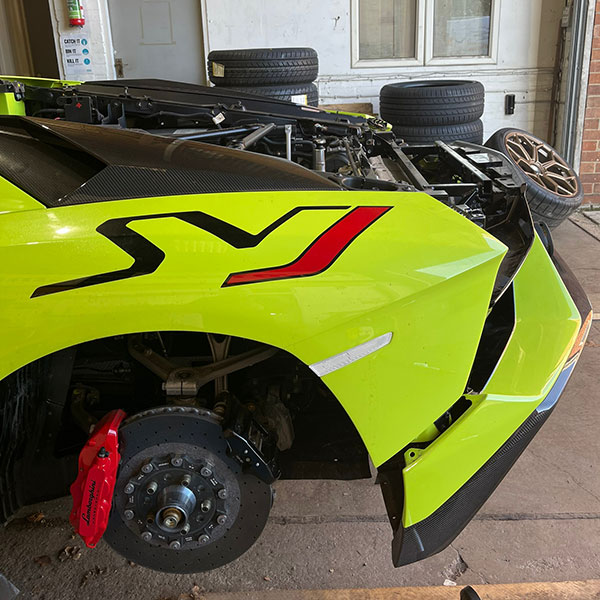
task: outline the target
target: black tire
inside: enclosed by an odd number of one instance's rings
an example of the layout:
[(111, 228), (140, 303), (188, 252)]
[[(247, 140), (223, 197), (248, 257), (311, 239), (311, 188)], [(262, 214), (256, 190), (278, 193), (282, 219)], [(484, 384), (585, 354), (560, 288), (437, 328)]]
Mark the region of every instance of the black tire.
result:
[(572, 173), (573, 194), (565, 195), (556, 193), (535, 181), (512, 157), (506, 141), (510, 133), (523, 134), (545, 146), (564, 160), (554, 149), (539, 138), (523, 130), (512, 128), (505, 128), (497, 131), (485, 142), (487, 147), (501, 151), (516, 168), (526, 186), (526, 197), (535, 222), (545, 222), (550, 228), (556, 227), (580, 206), (584, 198), (583, 187), (579, 178), (569, 165), (565, 162)]
[(256, 86), (252, 87), (244, 86), (239, 86), (229, 89), (255, 95), (263, 96), (279, 100), (289, 101), (316, 107), (319, 99), (318, 88), (314, 83), (308, 84), (300, 84), (283, 86)]
[(444, 126), (418, 127), (394, 126), (393, 131), (397, 137), (410, 144), (431, 143), (439, 140), (445, 142), (464, 141), (482, 145), (483, 139), (483, 124), (481, 120), (477, 120), (470, 123)]
[(414, 126), (419, 125), (427, 126), (452, 125), (468, 123), (478, 119), (483, 115), (485, 91), (481, 82), (473, 81), (441, 80), (431, 80), (429, 81), (413, 81), (390, 84), (383, 87), (380, 92), (380, 114), (383, 119), (394, 125)]
[(219, 86), (252, 86), (309, 83), (313, 82), (318, 76), (318, 57), (316, 51), (310, 48), (269, 48), (265, 49), (247, 49), (211, 51), (208, 57), (208, 68), (210, 81)]

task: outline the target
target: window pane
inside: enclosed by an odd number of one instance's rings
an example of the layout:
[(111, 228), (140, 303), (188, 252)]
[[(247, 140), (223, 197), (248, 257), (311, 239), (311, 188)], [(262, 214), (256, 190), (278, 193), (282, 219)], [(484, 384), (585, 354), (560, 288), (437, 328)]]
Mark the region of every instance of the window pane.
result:
[(448, 57), (489, 56), (491, 11), (491, 0), (435, 0), (434, 21), (434, 57)]
[(359, 59), (397, 58), (415, 58), (416, 7), (417, 0), (359, 0)]

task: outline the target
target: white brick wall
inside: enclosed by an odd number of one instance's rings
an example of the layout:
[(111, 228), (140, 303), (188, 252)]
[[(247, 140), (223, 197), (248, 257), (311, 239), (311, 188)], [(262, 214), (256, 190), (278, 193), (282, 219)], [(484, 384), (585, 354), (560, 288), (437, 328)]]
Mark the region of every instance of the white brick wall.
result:
[[(89, 45), (93, 77), (86, 77), (87, 80), (111, 79), (115, 77), (108, 8), (106, 0), (85, 0), (84, 13), (86, 24), (85, 28), (89, 33), (90, 45)], [(68, 17), (66, 4), (65, 0), (49, 0), (53, 25), (57, 56), (59, 57), (59, 68), (61, 77), (66, 78), (62, 58), (59, 39), (61, 34), (68, 33), (77, 33), (79, 28), (70, 27)]]

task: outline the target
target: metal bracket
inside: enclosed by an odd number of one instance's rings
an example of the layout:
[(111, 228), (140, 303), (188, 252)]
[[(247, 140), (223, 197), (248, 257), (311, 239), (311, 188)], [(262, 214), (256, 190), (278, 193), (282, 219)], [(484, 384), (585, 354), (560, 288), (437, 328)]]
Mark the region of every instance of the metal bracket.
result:
[[(263, 361), (278, 353), (278, 349), (268, 346), (260, 346), (244, 353), (219, 360), (201, 367), (179, 367), (144, 344), (140, 336), (131, 336), (128, 345), (131, 356), (158, 376), (164, 381), (163, 388), (169, 396), (195, 397), (202, 386), (212, 381), (224, 377), (229, 374)], [(210, 348), (220, 356), (228, 352), (228, 341), (225, 347), (213, 340)]]
[[(213, 334), (208, 334), (208, 339), (213, 359), (215, 363), (226, 359), (229, 351), (231, 336), (224, 336), (218, 338)], [(228, 389), (227, 380), (227, 376), (225, 375), (216, 379), (215, 380), (215, 396), (217, 396)]]
[(25, 96), (25, 85), (20, 82), (5, 80), (0, 79), (0, 93), (13, 93), (16, 101), (24, 100)]
[(230, 448), (232, 454), (241, 464), (249, 469), (257, 477), (268, 484), (273, 483), (279, 475), (279, 472), (274, 473), (262, 456), (248, 440), (232, 430), (225, 430), (224, 436)]
[(253, 365), (268, 359), (276, 353), (277, 349), (267, 346), (263, 346), (235, 356), (201, 367), (184, 367), (173, 370), (167, 378), (164, 387), (168, 396), (195, 396), (201, 387), (212, 381), (231, 373)]

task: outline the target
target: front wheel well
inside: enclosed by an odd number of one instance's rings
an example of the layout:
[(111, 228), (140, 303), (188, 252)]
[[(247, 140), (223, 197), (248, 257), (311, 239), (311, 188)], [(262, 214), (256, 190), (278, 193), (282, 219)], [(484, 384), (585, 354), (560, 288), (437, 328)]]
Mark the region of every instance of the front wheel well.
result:
[[(366, 448), (345, 410), (324, 383), (299, 359), (285, 351), (268, 347), (249, 339), (207, 333), (162, 331), (112, 336), (80, 344), (52, 354), (23, 367), (0, 382), (0, 486), (9, 492), (3, 496), (0, 521), (4, 521), (20, 505), (64, 494), (75, 477), (77, 456), (95, 423), (110, 410), (121, 408), (131, 415), (155, 407), (169, 405), (197, 406), (218, 413), (225, 429), (235, 419), (237, 411), (246, 411), (272, 435), (279, 449), (278, 456), (282, 478), (351, 479), (370, 477)], [(223, 378), (223, 361), (241, 362)], [(189, 372), (192, 376), (182, 380), (178, 390), (173, 374)], [(22, 473), (40, 472), (34, 481)], [(215, 369), (218, 377), (212, 377), (210, 370)]]

